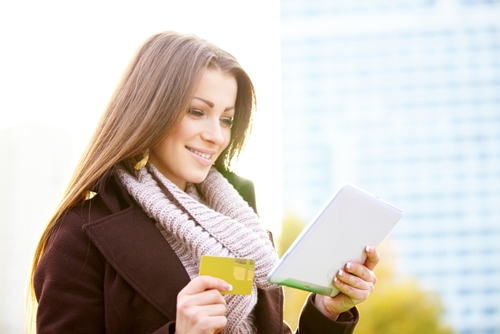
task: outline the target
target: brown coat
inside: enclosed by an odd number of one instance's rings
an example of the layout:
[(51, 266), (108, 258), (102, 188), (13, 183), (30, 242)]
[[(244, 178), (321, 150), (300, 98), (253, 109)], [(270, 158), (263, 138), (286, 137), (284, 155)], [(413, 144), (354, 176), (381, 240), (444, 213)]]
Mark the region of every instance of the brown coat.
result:
[[(109, 173), (102, 178), (97, 188), (98, 195), (92, 200), (86, 201), (68, 211), (61, 220), (58, 229), (51, 237), (35, 274), (35, 291), (38, 302), (37, 321), (38, 334), (49, 333), (175, 333), (176, 295), (189, 281), (189, 277), (178, 257), (152, 222), (138, 205), (132, 200), (115, 175)], [(283, 296), (281, 288), (270, 291), (258, 291), (258, 301), (255, 310), (259, 334), (292, 333), (283, 320)], [(352, 333), (358, 320), (356, 308), (342, 315), (343, 320), (332, 322), (322, 315), (309, 299), (304, 308), (299, 325), (300, 333)], [(255, 200), (253, 184), (232, 174), (225, 175), (245, 199), (255, 208)]]

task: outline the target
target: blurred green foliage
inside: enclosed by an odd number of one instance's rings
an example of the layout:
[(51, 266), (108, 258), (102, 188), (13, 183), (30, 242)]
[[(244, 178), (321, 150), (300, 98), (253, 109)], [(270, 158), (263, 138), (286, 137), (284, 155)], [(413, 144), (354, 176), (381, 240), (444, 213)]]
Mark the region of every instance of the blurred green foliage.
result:
[[(444, 309), (441, 301), (435, 292), (423, 290), (415, 279), (396, 279), (395, 268), (397, 264), (397, 254), (388, 238), (378, 248), (382, 258), (375, 271), (378, 280), (374, 291), (366, 301), (358, 306), (360, 313), (360, 321), (355, 331), (356, 334), (419, 334), (423, 333), (430, 334), (454, 334), (452, 328), (443, 321)], [(285, 287), (284, 319), (294, 331), (297, 326), (301, 309), (309, 293), (301, 290)], [(277, 239), (277, 247), (280, 257), (284, 254), (305, 226), (305, 222), (292, 214), (286, 214), (283, 219), (281, 233)]]

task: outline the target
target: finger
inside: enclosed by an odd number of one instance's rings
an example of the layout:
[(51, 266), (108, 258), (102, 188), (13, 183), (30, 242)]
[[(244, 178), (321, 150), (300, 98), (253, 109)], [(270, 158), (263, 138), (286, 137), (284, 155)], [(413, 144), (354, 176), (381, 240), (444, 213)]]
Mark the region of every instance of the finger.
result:
[[(206, 317), (220, 316), (224, 316), (226, 312), (226, 302), (220, 293), (216, 290), (211, 290), (195, 295), (189, 295), (178, 298), (177, 307), (178, 316), (181, 315), (188, 318), (191, 322), (197, 323), (201, 321)], [(203, 294), (207, 295), (210, 292), (214, 293), (219, 296), (210, 299), (204, 299)]]
[(362, 265), (354, 262), (349, 261), (345, 266), (345, 272), (349, 273), (358, 277), (364, 281), (371, 282), (369, 283), (374, 283), (376, 282), (376, 278), (374, 272), (366, 267), (366, 265)]
[(227, 318), (223, 315), (202, 315), (201, 312), (194, 314), (190, 318), (193, 324), (190, 326), (191, 330), (187, 332), (210, 333), (218, 333), (222, 331), (227, 324)]
[(213, 328), (213, 330), (207, 330), (206, 332), (220, 333), (226, 327), (227, 323), (227, 318), (224, 316), (219, 316), (215, 317), (212, 317), (208, 318), (210, 319), (208, 326), (211, 328), (209, 329)]
[(199, 322), (205, 317), (209, 317), (224, 316), (226, 312), (226, 306), (222, 304), (200, 305), (195, 305), (189, 306), (185, 304), (180, 303), (177, 307), (180, 312), (179, 313), (195, 322)]
[(374, 284), (372, 283), (361, 280), (360, 278), (343, 272), (339, 275), (335, 276), (333, 284), (339, 291), (349, 298), (354, 305), (365, 300), (370, 294), (374, 289)]
[(219, 304), (215, 304), (213, 305), (205, 305), (199, 306), (193, 309), (191, 316), (195, 317), (201, 317), (205, 316), (212, 317), (225, 316), (227, 310), (225, 305)]
[(223, 280), (221, 279), (210, 276), (198, 276), (192, 280), (183, 288), (179, 294), (188, 295), (194, 295), (207, 290), (213, 289), (217, 290), (221, 292), (228, 291), (232, 290), (232, 286)]
[(183, 295), (179, 294), (178, 299), (178, 306), (181, 307), (201, 306), (206, 305), (215, 305), (219, 304), (224, 306), (226, 305), (226, 301), (223, 296), (217, 289), (212, 289), (201, 292), (197, 294), (189, 295)]
[[(373, 280), (364, 279), (358, 276), (350, 274), (344, 270), (339, 270), (339, 271), (336, 276), (338, 282), (339, 279), (342, 283), (343, 283), (356, 289), (363, 290), (373, 290), (373, 284), (374, 284)], [(370, 271), (365, 268), (367, 272), (371, 272)]]
[(367, 253), (367, 258), (365, 262), (365, 265), (368, 269), (373, 271), (375, 267), (379, 262), (380, 258), (380, 254), (378, 253), (377, 249), (369, 245), (365, 248), (366, 255)]
[[(356, 287), (346, 282), (342, 281), (343, 278), (336, 277), (334, 279), (334, 286), (344, 295), (349, 298), (351, 302), (355, 305), (367, 299), (370, 294), (373, 290), (373, 285), (367, 285), (366, 288), (362, 288)], [(340, 294), (333, 298), (341, 296)]]

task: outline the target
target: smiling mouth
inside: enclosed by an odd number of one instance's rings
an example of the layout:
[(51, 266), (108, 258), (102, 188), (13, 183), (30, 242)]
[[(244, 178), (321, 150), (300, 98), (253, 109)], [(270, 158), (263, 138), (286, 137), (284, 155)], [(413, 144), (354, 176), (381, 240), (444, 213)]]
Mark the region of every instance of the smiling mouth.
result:
[(195, 150), (189, 147), (186, 147), (186, 149), (195, 154), (205, 159), (212, 159), (210, 158), (214, 155), (212, 154), (208, 154), (198, 151)]

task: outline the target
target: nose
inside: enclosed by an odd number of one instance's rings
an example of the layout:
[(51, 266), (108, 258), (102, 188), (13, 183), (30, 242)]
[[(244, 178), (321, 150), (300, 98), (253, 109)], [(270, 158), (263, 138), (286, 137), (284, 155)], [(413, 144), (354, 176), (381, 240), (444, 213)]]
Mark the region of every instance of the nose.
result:
[(205, 140), (210, 142), (216, 145), (220, 145), (224, 142), (224, 138), (223, 129), (220, 123), (219, 119), (215, 119), (211, 118), (207, 120), (206, 125), (201, 135), (201, 137)]

